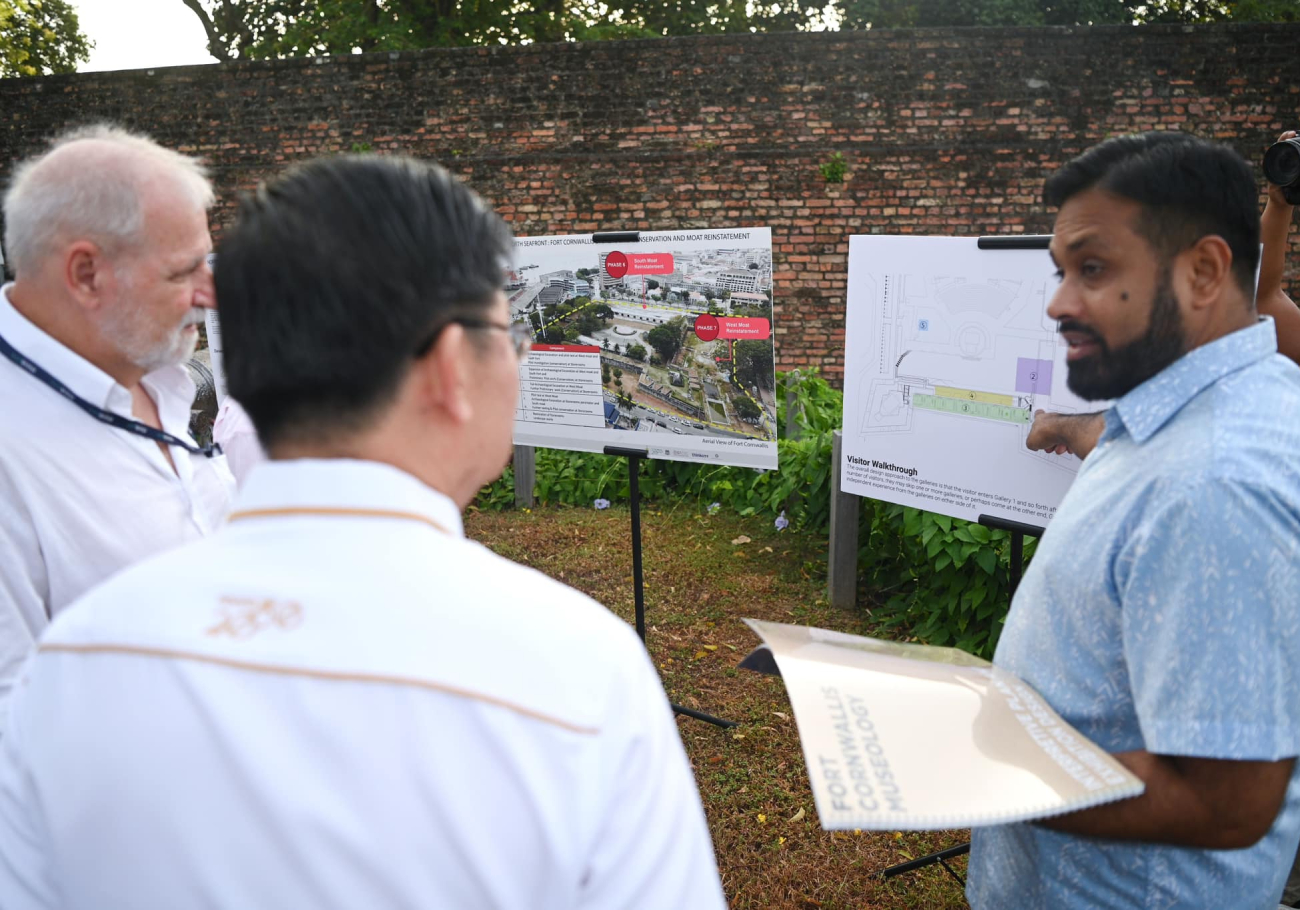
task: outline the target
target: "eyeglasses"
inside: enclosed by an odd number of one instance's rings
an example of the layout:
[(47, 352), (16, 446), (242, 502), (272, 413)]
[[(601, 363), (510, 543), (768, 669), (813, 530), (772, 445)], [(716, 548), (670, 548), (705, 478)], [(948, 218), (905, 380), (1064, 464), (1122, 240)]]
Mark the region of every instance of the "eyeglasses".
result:
[(527, 323), (515, 322), (505, 325), (487, 320), (470, 317), (452, 317), (433, 330), (423, 343), (416, 348), (414, 356), (418, 358), (423, 356), (432, 348), (440, 334), (448, 325), (457, 324), (469, 329), (482, 330), (494, 330), (506, 332), (510, 339), (518, 362), (523, 363), (526, 359), (533, 342), (532, 332)]

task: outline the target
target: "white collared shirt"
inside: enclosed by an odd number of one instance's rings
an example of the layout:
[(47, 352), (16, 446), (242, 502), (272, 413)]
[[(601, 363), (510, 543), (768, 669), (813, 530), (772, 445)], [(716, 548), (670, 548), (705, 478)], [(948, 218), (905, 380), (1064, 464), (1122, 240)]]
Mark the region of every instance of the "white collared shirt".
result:
[(229, 523), (213, 536), (143, 563), (113, 578), (55, 621), (18, 685), (0, 752), (0, 905), (7, 910), (38, 908), (375, 908), (723, 908), (724, 902), (700, 799), (667, 700), (647, 654), (629, 627), (586, 596), (465, 539), (455, 504), (398, 469), (368, 461), (272, 461), (256, 467), (242, 488)]
[[(27, 654), (52, 617), (97, 583), (138, 560), (213, 531), (229, 509), (234, 483), (222, 457), (210, 459), (171, 447), (174, 471), (156, 443), (96, 420), (6, 358), (0, 356), (0, 733), (3, 729), (8, 693)], [(0, 289), (0, 336), (88, 402), (131, 418), (130, 391), (31, 323), (9, 303), (6, 286)], [(183, 365), (150, 372), (141, 382), (157, 406), (164, 430), (186, 440), (195, 387)]]
[(212, 439), (221, 446), (229, 467), (237, 482), (241, 485), (254, 467), (266, 460), (266, 453), (262, 447), (251, 419), (243, 408), (232, 396), (226, 395), (220, 406), (213, 426)]

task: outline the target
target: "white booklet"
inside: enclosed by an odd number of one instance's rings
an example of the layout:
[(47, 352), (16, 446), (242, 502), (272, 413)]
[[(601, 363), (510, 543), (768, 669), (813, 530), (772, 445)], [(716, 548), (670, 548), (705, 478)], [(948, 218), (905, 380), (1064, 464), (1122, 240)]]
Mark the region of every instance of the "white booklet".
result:
[(825, 830), (904, 830), (960, 828), (1044, 818), (1141, 794), (1145, 785), (1115, 760), (1067, 724), (1023, 680), (983, 660), (956, 649), (890, 642), (819, 629), (753, 620), (745, 621), (765, 642), (740, 665), (761, 672), (778, 672), (784, 678), (795, 716), (821, 825)]

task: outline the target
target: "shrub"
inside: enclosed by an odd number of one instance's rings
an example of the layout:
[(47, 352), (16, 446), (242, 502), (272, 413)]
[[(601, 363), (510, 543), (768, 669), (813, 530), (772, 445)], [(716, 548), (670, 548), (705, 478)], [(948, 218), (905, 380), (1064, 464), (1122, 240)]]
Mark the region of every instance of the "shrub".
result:
[[(858, 571), (879, 626), (930, 644), (955, 646), (986, 657), (992, 654), (1009, 603), (1010, 533), (945, 516), (864, 498), (860, 518)], [(787, 390), (793, 391), (800, 438), (778, 440), (780, 470), (766, 471), (663, 460), (644, 461), (638, 487), (644, 501), (687, 503), (702, 510), (714, 502), (741, 515), (776, 514), (784, 510), (793, 530), (824, 534), (828, 531), (831, 495), (832, 433), (842, 421), (842, 394), (807, 369), (795, 380), (793, 374), (777, 373), (778, 426), (785, 428)], [(598, 454), (538, 448), (535, 495), (542, 504), (588, 505), (598, 497), (625, 502), (631, 493), (625, 459)], [(514, 504), (513, 474), (508, 468), (505, 476), (481, 490), (472, 507), (487, 510), (506, 509)], [(1025, 559), (1032, 555), (1036, 541), (1029, 539), (1025, 545)]]

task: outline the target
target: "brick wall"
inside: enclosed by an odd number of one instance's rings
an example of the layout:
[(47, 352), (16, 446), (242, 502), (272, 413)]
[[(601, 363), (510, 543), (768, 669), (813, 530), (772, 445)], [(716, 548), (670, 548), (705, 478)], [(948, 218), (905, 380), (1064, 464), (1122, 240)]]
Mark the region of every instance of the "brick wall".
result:
[[(1165, 125), (1229, 141), (1253, 162), (1284, 127), (1300, 124), (1300, 25), (1188, 27), (919, 30), (692, 38), (516, 48), (460, 49), (0, 81), (0, 180), (51, 131), (96, 118), (115, 119), (212, 162), (221, 198), (215, 218), (218, 227), (232, 216), (234, 194), (290, 161), (361, 147), (434, 157), (462, 175), (524, 234), (770, 225), (774, 236), (779, 367), (815, 365), (836, 385), (841, 381), (847, 235), (854, 233), (977, 234), (1048, 231), (1052, 221), (1038, 200), (1043, 177), (1057, 165), (1107, 135)], [(837, 150), (847, 160), (849, 177), (842, 185), (825, 184), (818, 166)], [(1294, 230), (1289, 269), (1293, 297), (1300, 286), (1300, 230)]]

